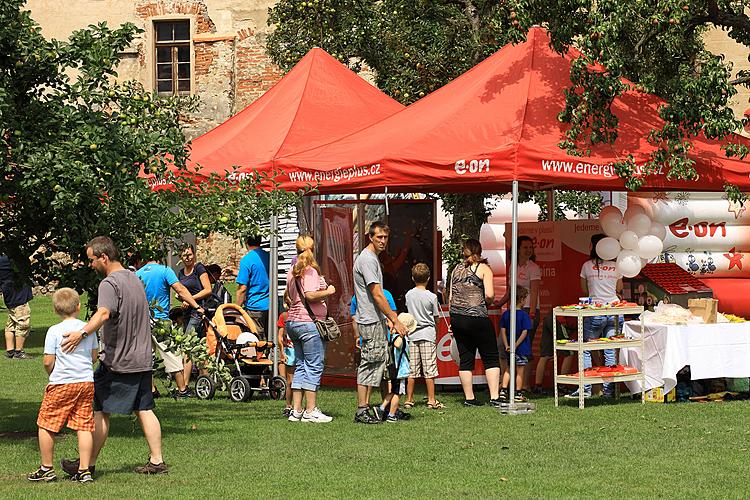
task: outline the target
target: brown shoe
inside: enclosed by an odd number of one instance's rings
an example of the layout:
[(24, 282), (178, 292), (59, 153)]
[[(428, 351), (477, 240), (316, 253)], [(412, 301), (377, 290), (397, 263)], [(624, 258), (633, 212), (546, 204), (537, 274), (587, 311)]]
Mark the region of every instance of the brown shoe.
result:
[(159, 464), (154, 464), (149, 460), (146, 465), (142, 466), (135, 467), (134, 472), (141, 474), (164, 474), (168, 473), (168, 469), (167, 465), (163, 462)]

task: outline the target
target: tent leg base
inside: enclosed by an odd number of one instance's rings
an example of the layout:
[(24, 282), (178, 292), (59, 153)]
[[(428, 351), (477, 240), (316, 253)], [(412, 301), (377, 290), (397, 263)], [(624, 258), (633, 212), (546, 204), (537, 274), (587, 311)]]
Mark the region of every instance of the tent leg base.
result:
[(534, 413), (536, 409), (535, 403), (504, 403), (499, 406), (499, 411), (501, 415), (510, 415), (527, 414)]

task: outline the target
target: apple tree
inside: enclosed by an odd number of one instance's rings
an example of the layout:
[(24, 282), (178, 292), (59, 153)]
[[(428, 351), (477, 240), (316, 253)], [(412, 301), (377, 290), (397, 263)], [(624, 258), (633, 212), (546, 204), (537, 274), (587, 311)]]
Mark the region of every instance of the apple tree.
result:
[[(237, 236), (258, 231), (260, 222), (294, 204), (299, 194), (258, 190), (258, 175), (236, 185), (216, 176), (208, 182), (195, 182), (185, 166), (189, 153), (180, 120), (199, 104), (194, 98), (159, 98), (135, 81), (116, 81), (120, 53), (131, 43), (139, 28), (129, 23), (113, 29), (103, 23), (73, 32), (66, 41), (48, 40), (23, 6), (23, 0), (0, 0), (0, 125), (0, 253), (7, 254), (15, 264), (19, 279), (43, 285), (55, 280), (95, 296), (97, 279), (85, 264), (84, 244), (95, 235), (110, 235), (125, 255), (171, 245), (188, 231), (202, 236), (214, 230)], [(174, 180), (175, 189), (152, 191), (140, 176), (143, 172)]]
[[(726, 31), (729, 37), (740, 44), (750, 47), (750, 0), (675, 0), (633, 1), (556, 0), (542, 3), (532, 1), (522, 19), (524, 28), (533, 23), (545, 23), (555, 46), (560, 51), (573, 44), (584, 54), (574, 62), (571, 72), (571, 87), (566, 93), (566, 104), (558, 118), (571, 126), (559, 145), (582, 155), (589, 144), (616, 142), (618, 121), (608, 108), (613, 100), (626, 89), (621, 77), (631, 80), (639, 90), (656, 94), (666, 101), (659, 112), (665, 123), (661, 128), (644, 131), (644, 135), (657, 149), (643, 169), (651, 174), (661, 166), (667, 167), (669, 178), (689, 180), (696, 179), (694, 161), (688, 157), (692, 140), (699, 135), (725, 142), (726, 156), (746, 157), (747, 148), (732, 143), (731, 135), (741, 130), (743, 124), (730, 107), (730, 102), (736, 95), (738, 86), (750, 86), (750, 73), (746, 71), (735, 72), (722, 54), (714, 54), (707, 50), (702, 38), (709, 29), (717, 28)], [(642, 185), (643, 177), (633, 175), (635, 166), (630, 157), (614, 166), (629, 188), (636, 189)], [(734, 186), (726, 185), (725, 189), (730, 200), (740, 201), (745, 198)]]

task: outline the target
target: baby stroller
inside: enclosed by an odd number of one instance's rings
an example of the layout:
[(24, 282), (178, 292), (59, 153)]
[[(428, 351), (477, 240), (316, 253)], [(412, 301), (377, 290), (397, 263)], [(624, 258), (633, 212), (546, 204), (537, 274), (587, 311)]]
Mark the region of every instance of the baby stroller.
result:
[[(272, 399), (277, 400), (283, 399), (286, 394), (286, 379), (273, 375), (273, 357), (274, 343), (269, 341), (260, 341), (257, 336), (256, 324), (239, 305), (228, 303), (218, 306), (213, 321), (206, 319), (206, 341), (209, 354), (216, 357), (216, 361), (223, 360), (229, 366), (232, 377), (228, 387), (229, 396), (232, 401), (243, 402), (252, 398), (254, 392), (266, 394)], [(216, 391), (224, 385), (218, 374), (200, 375), (196, 381), (195, 391), (197, 398), (205, 400), (212, 399)]]

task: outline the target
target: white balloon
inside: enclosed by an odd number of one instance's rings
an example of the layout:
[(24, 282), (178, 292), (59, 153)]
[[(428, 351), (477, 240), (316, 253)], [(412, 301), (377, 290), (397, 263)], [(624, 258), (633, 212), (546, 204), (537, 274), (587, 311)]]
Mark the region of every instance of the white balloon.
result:
[(638, 249), (637, 251), (640, 257), (644, 259), (652, 259), (658, 256), (663, 251), (663, 243), (657, 236), (651, 235), (642, 236), (638, 241)]
[(637, 248), (639, 239), (638, 235), (633, 231), (629, 230), (625, 230), (620, 236), (619, 241), (621, 247), (626, 250), (634, 250)]
[(656, 222), (652, 222), (649, 234), (654, 235), (662, 241), (666, 238), (666, 227), (663, 225)]
[(608, 214), (613, 214), (617, 216), (620, 220), (622, 219), (623, 215), (621, 211), (618, 207), (610, 205), (611, 206), (607, 206), (603, 207), (599, 215), (600, 221), (602, 217), (606, 217), (610, 215)]
[(623, 219), (627, 225), (631, 219), (636, 215), (640, 214), (647, 215), (645, 210), (642, 206), (635, 204), (631, 204), (633, 205), (629, 205), (624, 214)]
[(647, 235), (651, 229), (652, 222), (648, 216), (644, 214), (634, 214), (630, 219), (627, 224), (629, 230), (633, 231), (640, 237)]
[(600, 217), (600, 223), (605, 234), (610, 237), (618, 239), (622, 232), (626, 230), (627, 228), (619, 214), (610, 212)]
[(596, 252), (599, 257), (606, 261), (612, 260), (616, 258), (620, 252), (621, 248), (619, 242), (615, 238), (609, 237), (605, 237), (598, 242), (596, 246)]
[(623, 250), (619, 255), (617, 259), (616, 266), (617, 271), (623, 276), (629, 278), (635, 277), (641, 271), (642, 267), (641, 259), (637, 253), (631, 250)]

